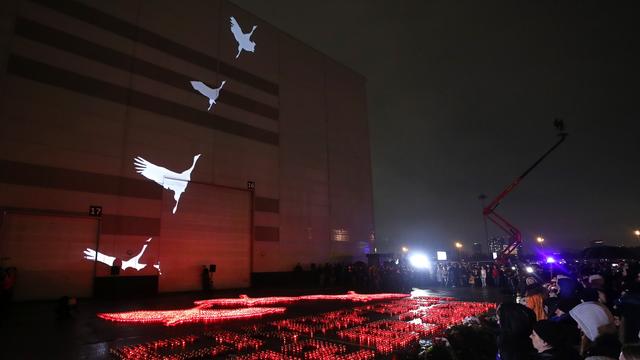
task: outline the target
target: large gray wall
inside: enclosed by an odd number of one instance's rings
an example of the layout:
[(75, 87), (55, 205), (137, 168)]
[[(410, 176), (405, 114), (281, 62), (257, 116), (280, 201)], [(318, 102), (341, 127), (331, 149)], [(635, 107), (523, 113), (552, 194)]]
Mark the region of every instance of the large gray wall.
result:
[[(6, 265), (14, 264), (37, 278), (46, 268), (32, 269), (21, 246), (36, 238), (43, 242), (43, 228), (58, 229), (55, 219), (74, 218), (80, 231), (75, 233), (79, 240), (65, 243), (70, 257), (57, 265), (57, 271), (67, 268), (97, 276), (109, 275), (107, 266), (87, 266), (81, 251), (94, 242), (100, 251), (125, 259), (137, 254), (148, 238), (153, 238), (143, 257), (148, 266), (141, 271), (127, 270), (122, 275), (154, 275), (157, 260), (162, 264), (161, 291), (197, 289), (200, 264), (217, 263), (217, 287), (248, 286), (250, 272), (288, 271), (297, 263), (323, 262), (346, 256), (362, 256), (373, 226), (370, 161), (364, 78), (226, 1), (111, 1), (53, 2), (20, 0), (3, 2), (0, 39), (2, 54), (0, 60), (0, 207), (5, 208), (0, 237), (0, 256), (11, 256)], [(177, 172), (190, 167), (196, 154), (201, 154), (175, 215), (172, 193), (135, 172), (133, 161), (136, 155)], [(229, 28), (229, 16), (234, 16), (246, 32), (254, 25), (258, 26), (252, 38), (257, 44), (255, 53), (244, 52), (236, 60), (237, 47)], [(188, 80), (200, 80), (213, 87), (226, 80), (217, 105), (207, 112), (207, 99), (193, 90)], [(104, 212), (97, 229), (86, 216), (90, 205), (102, 205)], [(336, 229), (347, 231), (349, 241), (333, 241)], [(255, 193), (247, 192), (247, 180), (256, 182)]]

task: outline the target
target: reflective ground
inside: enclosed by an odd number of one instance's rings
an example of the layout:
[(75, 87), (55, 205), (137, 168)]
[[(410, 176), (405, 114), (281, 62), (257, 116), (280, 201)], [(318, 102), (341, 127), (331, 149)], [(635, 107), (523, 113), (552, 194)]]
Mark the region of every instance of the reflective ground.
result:
[[(250, 320), (235, 320), (212, 324), (186, 324), (168, 327), (158, 324), (134, 324), (110, 322), (97, 317), (96, 313), (154, 309), (161, 310), (191, 308), (195, 300), (214, 298), (233, 298), (245, 293), (252, 297), (279, 296), (295, 296), (307, 294), (330, 293), (344, 293), (346, 289), (335, 289), (331, 291), (307, 290), (302, 291), (290, 290), (243, 290), (233, 291), (217, 291), (210, 294), (191, 293), (160, 295), (153, 298), (123, 301), (80, 300), (77, 309), (70, 318), (61, 319), (56, 314), (56, 302), (33, 302), (15, 303), (2, 314), (0, 326), (0, 359), (40, 359), (44, 358), (67, 359), (108, 359), (117, 358), (109, 352), (126, 346), (153, 342), (158, 340), (176, 338), (183, 339), (190, 335), (213, 334), (217, 332), (230, 330), (240, 334), (248, 328), (258, 328), (265, 324), (284, 319), (315, 315), (357, 307), (362, 305), (334, 301), (309, 302), (288, 308), (285, 314)], [(505, 295), (495, 289), (449, 288), (449, 289), (427, 289), (426, 296), (452, 297), (462, 301), (489, 302), (497, 303), (511, 299), (510, 295)], [(208, 345), (215, 343), (212, 339)]]

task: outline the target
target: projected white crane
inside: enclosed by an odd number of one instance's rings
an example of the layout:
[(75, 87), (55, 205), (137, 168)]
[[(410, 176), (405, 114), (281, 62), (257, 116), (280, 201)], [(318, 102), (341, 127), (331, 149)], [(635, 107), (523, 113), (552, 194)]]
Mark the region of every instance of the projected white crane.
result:
[[(125, 261), (124, 259), (122, 262), (121, 269), (125, 270), (128, 268), (133, 268), (139, 271), (144, 268), (145, 268), (147, 264), (141, 264), (139, 261), (152, 239), (153, 238), (148, 238), (139, 253), (135, 256)], [(116, 257), (111, 256), (98, 252), (91, 248), (87, 248), (84, 252), (84, 258), (88, 260), (93, 260), (105, 264), (109, 266), (113, 266)], [(158, 262), (158, 271), (160, 271)]]
[(172, 212), (175, 214), (177, 209), (181, 194), (186, 191), (186, 187), (191, 179), (191, 173), (195, 166), (201, 154), (194, 155), (192, 167), (180, 173), (173, 172), (165, 168), (152, 163), (139, 156), (134, 159), (134, 164), (137, 172), (149, 179), (154, 181), (165, 188), (174, 192), (174, 199), (176, 202)]
[(209, 106), (208, 111), (210, 110), (213, 104), (216, 104), (216, 101), (219, 96), (220, 91), (226, 82), (227, 81), (222, 81), (220, 86), (217, 88), (211, 88), (206, 85), (200, 81), (190, 81), (193, 88), (209, 99)]
[(238, 52), (236, 56), (236, 60), (238, 58), (242, 50), (250, 52), (254, 52), (255, 50), (256, 43), (250, 40), (250, 38), (257, 27), (255, 24), (252, 29), (249, 33), (243, 33), (241, 28), (237, 21), (234, 17), (230, 17), (231, 27), (231, 31), (235, 38), (238, 44)]

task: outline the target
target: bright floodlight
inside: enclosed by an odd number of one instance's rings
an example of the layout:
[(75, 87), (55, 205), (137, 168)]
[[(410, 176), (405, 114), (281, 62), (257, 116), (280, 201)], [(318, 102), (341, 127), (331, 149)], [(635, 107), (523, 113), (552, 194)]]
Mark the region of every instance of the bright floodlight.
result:
[(526, 272), (529, 273), (533, 273), (534, 271), (532, 267), (530, 266), (526, 266), (528, 267), (525, 267)]
[(424, 269), (429, 268), (431, 264), (429, 260), (425, 255), (421, 254), (414, 254), (409, 257), (409, 261), (412, 266), (416, 268), (419, 268)]
[(437, 251), (436, 253), (438, 262), (439, 261), (446, 261), (447, 259), (447, 255), (445, 251)]
[(546, 258), (546, 263), (551, 264), (556, 262), (556, 260), (552, 257), (550, 256)]

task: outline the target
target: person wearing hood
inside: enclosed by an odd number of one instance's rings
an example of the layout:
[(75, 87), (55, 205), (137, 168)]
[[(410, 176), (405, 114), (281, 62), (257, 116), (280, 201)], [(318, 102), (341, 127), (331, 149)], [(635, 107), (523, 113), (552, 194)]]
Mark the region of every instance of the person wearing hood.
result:
[(558, 298), (563, 299), (570, 299), (577, 300), (579, 292), (581, 291), (581, 287), (579, 283), (575, 280), (564, 275), (558, 275), (557, 278), (558, 294)]
[(569, 311), (581, 303), (579, 301), (571, 299), (560, 299), (553, 315), (549, 320), (560, 325), (563, 329), (566, 341), (571, 345), (577, 347), (580, 345), (581, 333), (577, 326), (577, 324), (570, 315)]
[(541, 320), (534, 325), (532, 334), (530, 335), (534, 347), (538, 352), (534, 358), (537, 360), (579, 360), (580, 356), (576, 350), (569, 346), (566, 340), (566, 335), (565, 330), (561, 324), (547, 320)]
[(604, 334), (615, 334), (617, 329), (615, 328), (613, 316), (609, 310), (603, 305), (597, 302), (584, 302), (569, 311), (570, 316), (575, 320), (583, 335), (580, 354), (582, 355), (587, 354), (589, 349), (592, 348), (597, 338)]

